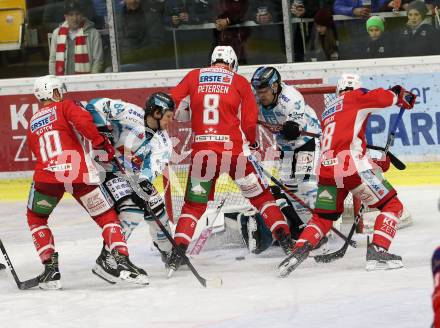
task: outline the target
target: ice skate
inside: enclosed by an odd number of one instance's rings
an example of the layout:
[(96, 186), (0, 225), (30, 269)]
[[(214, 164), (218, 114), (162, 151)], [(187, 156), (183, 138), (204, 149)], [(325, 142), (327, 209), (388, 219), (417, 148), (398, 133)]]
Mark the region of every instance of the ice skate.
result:
[(295, 247), (295, 242), (290, 236), (290, 235), (285, 234), (283, 230), (282, 229), (278, 229), (275, 233), (278, 242), (280, 246), (283, 250), (286, 255), (291, 255), (293, 251), (294, 245)]
[(183, 263), (183, 257), (180, 255), (186, 253), (187, 246), (183, 245), (178, 245), (179, 250), (175, 248), (173, 248), (166, 265), (168, 269), (167, 275), (169, 279), (173, 274)]
[(309, 255), (309, 256), (313, 257), (314, 256), (327, 254), (330, 250), (327, 236), (324, 236), (318, 243), (311, 251)]
[(280, 277), (286, 277), (293, 271), (308, 257), (309, 253), (313, 248), (313, 247), (309, 242), (305, 242), (302, 246), (297, 247), (295, 246), (291, 254), (282, 261), (278, 266), (278, 273)]
[(149, 285), (149, 278), (146, 272), (142, 269), (136, 266), (130, 261), (129, 257), (118, 252), (120, 251), (116, 248), (112, 250), (111, 254), (117, 264), (117, 268), (116, 268), (118, 275), (117, 277), (121, 280), (130, 283), (141, 285)]
[(171, 253), (172, 252), (167, 252), (161, 249), (156, 242), (153, 242), (153, 244), (159, 252), (160, 253), (162, 262), (166, 265), (167, 264), (167, 260)]
[(62, 285), (60, 279), (61, 277), (58, 266), (58, 254), (59, 253), (55, 252), (51, 254), (51, 258), (47, 260), (43, 263), (45, 267), (44, 272), (38, 276), (39, 284), (39, 288), (46, 290), (54, 290), (61, 289)]
[(403, 267), (402, 257), (394, 254), (389, 253), (387, 250), (372, 243), (368, 243), (366, 258), (367, 262), (366, 263), (366, 270), (369, 271), (380, 270), (397, 269)]
[(102, 279), (109, 283), (114, 284), (120, 280), (117, 278), (118, 274), (117, 268), (117, 264), (115, 260), (109, 251), (108, 251), (103, 247), (99, 256), (96, 260), (96, 264), (92, 270), (93, 273)]

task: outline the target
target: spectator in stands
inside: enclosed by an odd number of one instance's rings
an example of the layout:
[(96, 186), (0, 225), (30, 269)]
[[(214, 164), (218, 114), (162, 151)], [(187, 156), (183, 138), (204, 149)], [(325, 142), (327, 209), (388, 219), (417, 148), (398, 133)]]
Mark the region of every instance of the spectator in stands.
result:
[(207, 22), (212, 20), (211, 8), (212, 4), (208, 1), (192, 0), (167, 0), (164, 5), (164, 23), (168, 26), (177, 27), (182, 24), (199, 24)]
[(245, 22), (247, 17), (249, 6), (249, 1), (247, 0), (238, 1), (234, 0), (214, 0), (214, 13), (216, 29), (214, 36), (215, 40), (215, 46), (219, 45), (232, 46), (238, 58), (239, 64), (247, 64), (246, 43), (250, 34), (249, 28), (244, 26), (230, 28), (229, 26)]
[[(306, 46), (310, 39), (310, 35), (306, 33), (312, 29), (313, 23), (303, 23), (293, 24), (294, 59), (295, 62), (304, 61), (304, 54)], [(291, 6), (290, 10), (294, 18), (313, 18), (314, 16), (321, 6), (325, 5), (328, 1), (313, 0), (303, 1), (293, 0)]]
[(103, 53), (101, 37), (99, 33), (94, 27), (94, 23), (84, 17), (84, 10), (79, 0), (67, 0), (65, 3), (64, 15), (65, 19), (61, 26), (55, 29), (52, 34), (49, 59), (49, 74), (58, 75), (66, 75), (90, 73), (98, 73), (102, 71), (103, 63)]
[[(47, 0), (43, 12), (43, 24), (45, 28), (46, 32), (51, 32), (61, 24), (64, 22), (64, 10), (66, 1), (62, 0)], [(93, 21), (95, 18), (96, 14), (91, 0), (82, 0), (83, 16)]]
[(273, 0), (257, 0), (252, 2), (251, 17), (256, 23), (261, 24), (266, 24), (276, 22), (281, 22), (283, 19), (282, 10), (282, 6), (281, 1)]
[(367, 41), (361, 50), (362, 50), (359, 56), (360, 59), (375, 58), (382, 58), (391, 57), (395, 56), (393, 49), (392, 44), (387, 36), (385, 32), (385, 27), (384, 22), (382, 18), (378, 16), (371, 16), (366, 23), (366, 28), (369, 36)]
[(423, 1), (417, 0), (410, 3), (407, 8), (407, 14), (408, 20), (406, 26), (401, 33), (400, 44), (402, 49), (401, 54), (404, 56), (431, 55), (435, 55), (439, 54), (439, 34), (437, 30), (425, 20), (428, 10), (426, 5)]
[(314, 27), (311, 40), (307, 54), (307, 60), (313, 61), (336, 60), (339, 58), (336, 36), (332, 14), (330, 8), (322, 8), (317, 11), (314, 17)]
[(157, 69), (158, 61), (159, 60), (161, 47), (164, 43), (164, 30), (161, 17), (156, 3), (152, 1), (130, 0), (124, 0), (124, 5), (120, 13), (117, 14), (117, 35), (122, 66), (121, 70), (125, 71), (132, 70), (138, 70)]
[(383, 7), (387, 5), (391, 1), (387, 0), (371, 0), (371, 8), (363, 6), (363, 0), (335, 0), (333, 7), (334, 15), (344, 15), (348, 16), (359, 17), (367, 19), (370, 15), (371, 12), (380, 12)]

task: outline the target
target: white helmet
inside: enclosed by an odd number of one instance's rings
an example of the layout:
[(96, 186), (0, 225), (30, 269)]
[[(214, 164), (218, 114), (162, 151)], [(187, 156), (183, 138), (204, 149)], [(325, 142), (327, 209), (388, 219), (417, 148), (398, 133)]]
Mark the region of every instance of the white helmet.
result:
[(60, 79), (53, 75), (46, 75), (36, 79), (34, 85), (34, 94), (36, 98), (40, 101), (51, 100), (55, 101), (53, 96), (54, 90), (57, 90), (62, 98), (63, 93), (67, 91), (64, 83), (62, 83)]
[(338, 81), (337, 84), (336, 89), (336, 93), (339, 97), (340, 92), (343, 91), (348, 88), (354, 90), (358, 89), (361, 87), (360, 76), (356, 74), (348, 73), (344, 73)]
[(238, 68), (238, 61), (235, 52), (231, 46), (216, 46), (213, 51), (211, 57), (211, 65), (217, 62), (222, 62), (228, 65), (229, 65), (229, 67), (233, 72), (237, 72)]

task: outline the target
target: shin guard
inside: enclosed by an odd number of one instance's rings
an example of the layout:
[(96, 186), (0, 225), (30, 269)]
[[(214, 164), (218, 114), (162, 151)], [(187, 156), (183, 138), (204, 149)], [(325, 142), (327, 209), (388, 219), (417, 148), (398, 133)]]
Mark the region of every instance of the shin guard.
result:
[(308, 223), (304, 230), (297, 241), (296, 245), (301, 246), (308, 241), (314, 248), (318, 244), (321, 239), (327, 234), (333, 225), (333, 221), (322, 218), (317, 215), (319, 214), (313, 214), (312, 219)]
[(128, 250), (125, 238), (124, 237), (121, 226), (117, 217), (116, 213), (113, 209), (94, 217), (95, 222), (102, 228), (102, 236), (107, 247), (111, 250), (117, 248), (121, 254), (128, 256)]
[(38, 254), (42, 262), (49, 260), (52, 254), (55, 250), (55, 245), (53, 236), (51, 231), (47, 224), (48, 217), (44, 216), (39, 216), (32, 212), (33, 211), (27, 210), (27, 219), (28, 223), (32, 236), (33, 241)]
[(395, 197), (387, 202), (383, 208), (381, 212), (377, 217), (375, 222), (373, 239), (372, 243), (387, 250), (388, 250), (393, 239), (396, 233), (397, 227), (398, 222), (403, 210), (403, 206), (397, 197)]

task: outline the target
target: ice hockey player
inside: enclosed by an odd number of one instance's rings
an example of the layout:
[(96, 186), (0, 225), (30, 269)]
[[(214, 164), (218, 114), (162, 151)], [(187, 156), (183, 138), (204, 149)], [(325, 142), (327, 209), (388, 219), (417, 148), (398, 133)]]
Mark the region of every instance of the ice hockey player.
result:
[(434, 281), (434, 291), (432, 295), (432, 300), (434, 315), (434, 321), (432, 327), (435, 328), (440, 328), (440, 247), (438, 247), (433, 254), (432, 259), (432, 270)]
[(116, 262), (113, 274), (115, 281), (125, 281), (144, 285), (148, 285), (148, 277), (145, 271), (137, 267), (130, 261), (127, 247), (117, 215), (107, 194), (99, 184), (91, 158), (85, 150), (89, 143), (96, 150), (100, 150), (107, 160), (111, 160), (114, 155), (114, 150), (107, 138), (102, 136), (93, 123), (91, 115), (82, 107), (73, 101), (64, 98), (65, 86), (59, 79), (51, 75), (36, 78), (34, 89), (34, 94), (42, 106), (31, 118), (28, 130), (28, 137), (30, 148), (37, 158), (28, 201), (27, 217), (28, 223), (36, 249), (45, 268), (44, 272), (39, 276), (39, 286), (43, 289), (61, 289), (60, 273), (58, 263), (58, 254), (55, 250), (54, 238), (48, 224), (48, 218), (61, 199), (65, 191), (70, 193), (102, 229), (102, 235), (105, 243), (109, 248)]
[[(313, 216), (300, 236), (295, 246), (293, 253), (281, 262), (278, 268), (280, 277), (286, 277), (305, 259), (310, 251), (331, 228), (333, 221), (337, 220), (343, 211), (344, 201), (349, 191), (367, 206), (379, 209), (381, 213), (376, 217), (372, 243), (368, 244), (366, 258), (367, 262), (366, 270), (384, 269), (396, 269), (403, 266), (401, 257), (387, 252), (396, 233), (396, 227), (402, 212), (403, 207), (394, 188), (383, 176), (380, 167), (374, 164), (366, 153), (366, 142), (365, 131), (368, 118), (372, 112), (395, 105), (408, 109), (413, 109), (416, 96), (397, 85), (388, 90), (380, 88), (369, 91), (361, 87), (360, 77), (355, 74), (343, 74), (337, 83), (337, 98), (326, 107), (322, 115), (323, 132), (317, 198)], [(384, 164), (389, 165), (389, 160), (383, 160)]]
[[(198, 220), (206, 209), (208, 200), (212, 200), (215, 192), (215, 183), (220, 173), (226, 172), (234, 179), (243, 194), (261, 213), (265, 223), (273, 235), (274, 239), (278, 240), (286, 254), (290, 252), (293, 244), (288, 226), (268, 187), (261, 178), (253, 165), (247, 158), (250, 153), (248, 145), (256, 145), (256, 134), (258, 110), (249, 82), (242, 76), (237, 73), (237, 57), (231, 46), (217, 46), (211, 54), (211, 67), (191, 70), (171, 92), (177, 107), (176, 116), (178, 120), (191, 118), (191, 122), (194, 139), (192, 145), (191, 164), (184, 205), (176, 229), (175, 240), (181, 251), (174, 248), (168, 262), (170, 276), (179, 266), (182, 259), (180, 254), (186, 250), (192, 238)], [(189, 101), (191, 109), (186, 106)]]
[[(278, 148), (281, 153), (282, 162), (280, 173), (280, 180), (292, 193), (296, 193), (309, 207), (313, 208), (315, 204), (317, 187), (316, 169), (319, 156), (319, 137), (321, 133), (320, 123), (314, 110), (306, 103), (301, 93), (293, 87), (282, 82), (280, 74), (276, 68), (267, 66), (261, 66), (254, 72), (251, 82), (255, 92), (259, 109), (259, 122), (275, 134)], [(270, 186), (271, 190), (276, 200), (287, 220), (293, 239), (297, 240), (305, 225), (303, 221), (307, 221), (307, 211), (302, 209), (304, 214), (298, 215), (297, 211), (286, 194), (277, 186)], [(264, 233), (264, 229), (259, 222), (261, 221), (250, 218), (248, 226), (256, 226), (257, 232), (251, 232), (253, 229), (248, 229), (249, 238), (262, 238), (261, 233)], [(260, 244), (257, 239), (255, 242), (249, 241), (249, 245)], [(258, 254), (262, 249), (250, 250)], [(303, 131), (311, 133), (307, 135), (302, 134)]]
[[(125, 161), (126, 169), (129, 174), (134, 174), (138, 179), (139, 185), (149, 196), (149, 206), (156, 216), (171, 233), (164, 201), (151, 182), (160, 174), (171, 157), (172, 145), (166, 129), (173, 119), (174, 111), (174, 102), (170, 96), (162, 92), (155, 92), (148, 98), (144, 109), (134, 104), (122, 101), (105, 98), (92, 99), (85, 107), (92, 114), (94, 122), (100, 132), (107, 136), (116, 149), (116, 156)], [(148, 223), (150, 234), (154, 244), (161, 254), (164, 263), (172, 247), (171, 244), (159, 228), (145, 205), (145, 201), (135, 192), (127, 181), (119, 173), (116, 165), (112, 164), (106, 168), (105, 186), (115, 202), (115, 206), (122, 226), (125, 237), (128, 241), (132, 231), (144, 220)], [(109, 250), (104, 245), (93, 272), (99, 275), (101, 266), (113, 264)]]

